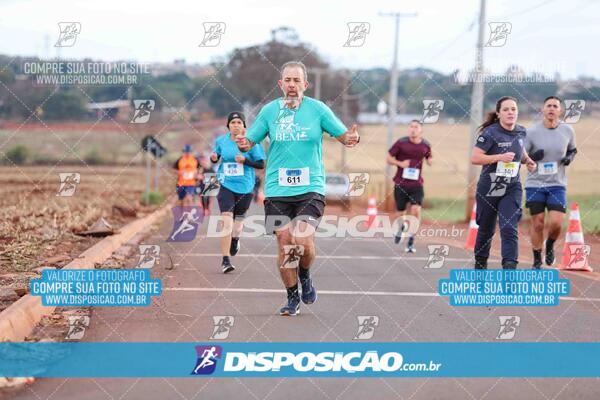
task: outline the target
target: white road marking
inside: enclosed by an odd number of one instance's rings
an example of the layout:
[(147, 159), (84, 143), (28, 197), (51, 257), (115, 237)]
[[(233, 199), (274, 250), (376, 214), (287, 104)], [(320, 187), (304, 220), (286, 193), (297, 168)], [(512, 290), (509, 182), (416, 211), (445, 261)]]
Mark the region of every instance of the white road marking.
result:
[[(398, 260), (401, 256), (400, 255), (394, 256), (367, 256), (345, 255), (328, 256), (326, 255), (317, 255), (317, 259), (351, 259), (374, 260)], [(236, 258), (244, 257), (251, 258), (277, 258), (277, 254), (237, 254)], [(186, 256), (218, 257), (222, 257), (222, 253), (184, 253), (181, 255)], [(445, 258), (446, 261), (453, 262), (473, 262), (473, 258)], [(414, 260), (423, 261), (427, 261), (430, 257), (422, 257), (404, 256), (403, 258), (407, 261)], [(500, 260), (489, 260), (489, 262), (494, 262)]]
[[(162, 289), (166, 291), (183, 292), (214, 292), (237, 293), (257, 293), (261, 294), (268, 293), (275, 293), (279, 294), (286, 293), (284, 289), (247, 288), (217, 288), (195, 287), (168, 287)], [(412, 297), (440, 297), (439, 293), (431, 292), (398, 292), (376, 291), (351, 291), (329, 290), (325, 290), (319, 289), (318, 294), (335, 295), (353, 295), (376, 296), (389, 296)], [(573, 301), (579, 301), (600, 302), (600, 298), (572, 297), (560, 297), (560, 300)]]

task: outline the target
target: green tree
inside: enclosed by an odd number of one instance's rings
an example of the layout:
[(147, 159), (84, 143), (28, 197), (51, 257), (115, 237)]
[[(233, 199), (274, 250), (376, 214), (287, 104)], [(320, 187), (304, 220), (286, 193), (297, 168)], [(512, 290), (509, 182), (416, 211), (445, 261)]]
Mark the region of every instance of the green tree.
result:
[(58, 120), (62, 119), (71, 120), (82, 118), (86, 113), (86, 106), (88, 99), (80, 92), (76, 89), (59, 90), (47, 100), (42, 107), (44, 113), (42, 118)]

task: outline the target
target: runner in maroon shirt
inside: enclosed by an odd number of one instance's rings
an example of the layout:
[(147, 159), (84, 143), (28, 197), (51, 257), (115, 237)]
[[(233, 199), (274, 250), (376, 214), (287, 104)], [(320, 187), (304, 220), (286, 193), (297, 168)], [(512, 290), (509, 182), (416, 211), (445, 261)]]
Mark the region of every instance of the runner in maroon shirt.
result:
[[(409, 124), (409, 135), (400, 139), (391, 147), (387, 156), (387, 163), (399, 167), (393, 179), (395, 185), (394, 194), (398, 213), (397, 217), (404, 217), (407, 210), (407, 203), (411, 203), (408, 208), (408, 213), (413, 216), (420, 222), (421, 207), (424, 196), (422, 171), (423, 161), (425, 159), (428, 165), (432, 166), (432, 159), (431, 146), (422, 136), (422, 125), (420, 121), (416, 120), (412, 120)], [(402, 238), (402, 233), (408, 229), (408, 225), (405, 221), (400, 228), (394, 239), (395, 244), (401, 243)], [(414, 243), (414, 235), (410, 235), (405, 252), (417, 252)]]

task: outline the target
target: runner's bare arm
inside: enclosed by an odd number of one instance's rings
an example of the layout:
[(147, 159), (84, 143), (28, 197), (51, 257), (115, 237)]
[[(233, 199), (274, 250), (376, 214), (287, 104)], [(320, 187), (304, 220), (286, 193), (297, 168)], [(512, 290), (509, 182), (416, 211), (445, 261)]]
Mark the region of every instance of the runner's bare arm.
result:
[(388, 153), (387, 155), (387, 159), (386, 160), (388, 164), (400, 167), (401, 168), (405, 168), (409, 166), (410, 162), (409, 160), (405, 160), (401, 161), (398, 160), (394, 157)]
[(426, 158), (426, 162), (428, 166), (432, 166), (432, 156), (430, 156)]
[(351, 148), (356, 146), (360, 141), (360, 136), (358, 132), (358, 129), (356, 124), (354, 124), (349, 131), (348, 131), (337, 137), (336, 138), (338, 141), (347, 147)]
[(522, 164), (526, 164), (528, 171), (533, 172), (537, 167), (537, 163), (533, 160), (530, 157), (525, 149), (523, 149), (523, 153), (521, 161)]
[(471, 158), (471, 163), (475, 165), (484, 165), (491, 164), (495, 163), (499, 161), (508, 162), (512, 162), (514, 158), (515, 154), (514, 152), (508, 152), (500, 154), (496, 154), (490, 155), (486, 154), (484, 150), (478, 147), (474, 147), (472, 151)]
[(255, 144), (255, 143), (247, 139), (247, 137), (245, 136), (240, 135), (235, 140), (239, 150), (242, 152), (246, 152), (250, 150)]

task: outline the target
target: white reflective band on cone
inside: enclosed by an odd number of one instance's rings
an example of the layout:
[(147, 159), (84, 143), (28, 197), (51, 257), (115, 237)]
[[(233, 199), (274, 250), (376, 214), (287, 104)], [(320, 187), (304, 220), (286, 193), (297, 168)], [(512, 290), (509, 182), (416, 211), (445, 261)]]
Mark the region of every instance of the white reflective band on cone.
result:
[(580, 220), (580, 214), (579, 210), (572, 210), (570, 213), (570, 220)]
[(584, 238), (582, 233), (580, 232), (570, 232), (572, 233), (568, 233), (567, 232), (565, 241), (566, 243), (577, 244), (584, 244)]

